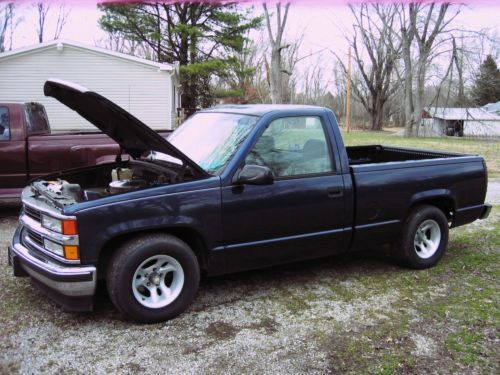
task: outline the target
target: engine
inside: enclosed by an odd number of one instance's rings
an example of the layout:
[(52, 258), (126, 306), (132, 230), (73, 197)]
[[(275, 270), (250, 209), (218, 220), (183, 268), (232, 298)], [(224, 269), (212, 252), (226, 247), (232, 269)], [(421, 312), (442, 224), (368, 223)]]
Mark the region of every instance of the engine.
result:
[(112, 166), (97, 166), (84, 172), (74, 172), (58, 175), (56, 180), (39, 180), (34, 182), (32, 186), (40, 193), (63, 205), (84, 201), (94, 200), (105, 196), (123, 193), (154, 186), (171, 183), (177, 181), (177, 174), (169, 169), (134, 161), (134, 165), (130, 164), (122, 167)]
[(109, 192), (112, 194), (122, 193), (146, 187), (148, 184), (146, 180), (140, 179), (128, 179), (126, 180), (122, 180), (112, 181), (109, 185)]

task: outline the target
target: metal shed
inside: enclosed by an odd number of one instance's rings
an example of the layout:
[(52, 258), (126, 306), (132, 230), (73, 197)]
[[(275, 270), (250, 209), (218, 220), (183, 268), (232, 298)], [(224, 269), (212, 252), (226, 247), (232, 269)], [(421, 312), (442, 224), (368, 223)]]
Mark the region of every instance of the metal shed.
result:
[(500, 137), (500, 116), (489, 112), (481, 108), (456, 108), (434, 107), (426, 107), (423, 112), (421, 125), (419, 131), (419, 135), (424, 136), (445, 136), (468, 137), (482, 137), (480, 138)]
[(491, 113), (498, 115), (500, 115), (500, 101), (499, 101), (495, 103), (490, 103), (483, 106), (482, 108)]

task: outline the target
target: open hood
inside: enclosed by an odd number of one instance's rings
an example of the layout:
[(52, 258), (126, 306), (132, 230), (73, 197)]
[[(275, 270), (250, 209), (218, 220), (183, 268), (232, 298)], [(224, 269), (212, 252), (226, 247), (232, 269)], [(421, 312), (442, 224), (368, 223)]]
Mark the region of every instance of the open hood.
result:
[(200, 176), (209, 175), (198, 165), (165, 139), (131, 114), (106, 98), (79, 85), (61, 80), (52, 79), (46, 81), (44, 85), (44, 94), (57, 100), (75, 111), (119, 144), (124, 151), (136, 159), (148, 151), (155, 151), (167, 154), (182, 161), (182, 163), (190, 167), (194, 173)]

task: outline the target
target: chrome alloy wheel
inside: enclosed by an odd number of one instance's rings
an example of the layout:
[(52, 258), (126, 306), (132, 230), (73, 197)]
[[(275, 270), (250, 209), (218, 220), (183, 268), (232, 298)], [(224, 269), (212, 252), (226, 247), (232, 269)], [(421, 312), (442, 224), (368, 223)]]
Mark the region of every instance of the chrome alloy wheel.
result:
[(132, 287), (133, 295), (140, 304), (146, 307), (155, 309), (164, 307), (170, 304), (178, 297), (182, 290), (184, 285), (184, 272), (180, 263), (172, 257), (167, 255), (155, 255), (142, 262), (135, 271), (132, 282)]
[(414, 246), (417, 256), (423, 259), (427, 259), (431, 257), (435, 254), (439, 247), (441, 239), (441, 230), (439, 225), (435, 220), (429, 219), (422, 222), (418, 228), (415, 235), (414, 242)]

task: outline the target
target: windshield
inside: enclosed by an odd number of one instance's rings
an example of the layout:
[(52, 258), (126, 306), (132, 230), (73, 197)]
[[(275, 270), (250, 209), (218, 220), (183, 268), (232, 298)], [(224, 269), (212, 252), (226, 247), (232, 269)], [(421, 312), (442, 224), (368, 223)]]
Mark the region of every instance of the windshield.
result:
[[(222, 171), (238, 148), (248, 135), (258, 121), (258, 117), (245, 115), (224, 113), (199, 113), (194, 115), (187, 120), (169, 136), (168, 141), (206, 171), (211, 174), (217, 174)], [(155, 158), (179, 163), (180, 161), (165, 154), (155, 153)]]

